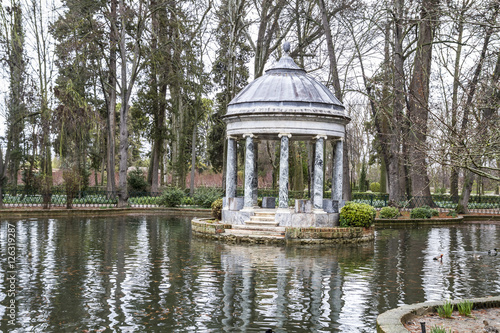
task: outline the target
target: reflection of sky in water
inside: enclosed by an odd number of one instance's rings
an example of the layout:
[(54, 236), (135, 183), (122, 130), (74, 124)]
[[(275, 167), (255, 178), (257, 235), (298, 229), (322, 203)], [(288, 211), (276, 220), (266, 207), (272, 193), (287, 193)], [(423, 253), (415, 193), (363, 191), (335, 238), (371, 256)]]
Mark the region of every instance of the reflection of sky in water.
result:
[[(374, 332), (377, 314), (399, 305), (426, 301), (500, 295), (500, 257), (488, 256), (487, 251), (499, 245), (500, 227), (493, 225), (468, 225), (446, 228), (391, 229), (377, 230), (375, 242), (357, 246), (320, 247), (297, 246), (287, 247), (234, 245), (191, 238), (189, 219), (171, 219), (155, 216), (142, 217), (49, 219), (17, 221), (18, 328), (10, 331), (62, 331), (105, 330), (124, 332), (155, 330), (174, 332), (261, 332), (268, 328), (278, 332)], [(0, 223), (1, 262), (0, 311), (2, 331), (6, 331), (6, 268), (7, 222)], [(436, 261), (432, 258), (442, 253), (443, 261)]]

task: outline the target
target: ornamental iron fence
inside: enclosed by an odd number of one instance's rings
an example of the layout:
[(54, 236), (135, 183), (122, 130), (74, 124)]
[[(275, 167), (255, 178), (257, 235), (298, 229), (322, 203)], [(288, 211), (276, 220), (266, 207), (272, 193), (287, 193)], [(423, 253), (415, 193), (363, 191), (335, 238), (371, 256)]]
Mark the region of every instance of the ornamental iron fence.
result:
[[(7, 187), (2, 190), (3, 204), (5, 208), (34, 207), (43, 207), (45, 202), (49, 207), (66, 207), (69, 200), (74, 208), (94, 207), (99, 208), (115, 208), (118, 203), (118, 193), (95, 188), (78, 191), (69, 196), (63, 187), (53, 187), (49, 193), (45, 193), (25, 187), (19, 187), (11, 188)], [(455, 210), (460, 198), (447, 195), (435, 195), (430, 197), (408, 196), (402, 197), (394, 203), (402, 210), (408, 210), (426, 205), (443, 212)], [(477, 213), (500, 214), (500, 195), (488, 195), (486, 196), (471, 196), (469, 201), (468, 208), (471, 213)], [(131, 192), (127, 194), (129, 195), (128, 203), (130, 207), (146, 208), (151, 207), (158, 207), (158, 202), (162, 192)], [(368, 204), (378, 209), (389, 206), (389, 195), (380, 193), (353, 193), (351, 201)], [(296, 199), (310, 199), (308, 191), (289, 191), (290, 204), (293, 205)], [(279, 189), (258, 189), (258, 198), (269, 197), (279, 197)], [(244, 192), (242, 188), (237, 188), (237, 196), (243, 196)], [(331, 191), (324, 191), (324, 198), (331, 198)], [(193, 206), (188, 198), (183, 205)]]

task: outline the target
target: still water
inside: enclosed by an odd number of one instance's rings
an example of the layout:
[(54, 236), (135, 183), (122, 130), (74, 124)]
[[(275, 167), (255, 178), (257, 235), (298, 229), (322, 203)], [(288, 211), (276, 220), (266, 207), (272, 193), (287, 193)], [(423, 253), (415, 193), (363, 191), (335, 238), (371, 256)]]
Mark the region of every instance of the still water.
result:
[[(500, 256), (488, 256), (487, 251), (500, 246), (500, 225), (472, 224), (450, 227), (427, 227), (415, 229), (379, 229), (373, 242), (359, 246), (320, 247), (314, 246), (255, 246), (233, 245), (198, 239), (191, 236), (189, 219), (158, 216), (124, 216), (109, 218), (78, 218), (3, 220), (0, 225), (1, 265), (0, 305), (1, 328), (3, 332), (263, 332), (270, 327), (276, 332), (375, 332), (376, 317), (381, 312), (405, 304), (428, 301), (500, 295)], [(9, 317), (11, 271), (15, 271), (15, 326)], [(8, 240), (15, 225), (15, 269), (9, 268)], [(433, 257), (441, 253), (445, 255), (442, 262), (434, 261)]]

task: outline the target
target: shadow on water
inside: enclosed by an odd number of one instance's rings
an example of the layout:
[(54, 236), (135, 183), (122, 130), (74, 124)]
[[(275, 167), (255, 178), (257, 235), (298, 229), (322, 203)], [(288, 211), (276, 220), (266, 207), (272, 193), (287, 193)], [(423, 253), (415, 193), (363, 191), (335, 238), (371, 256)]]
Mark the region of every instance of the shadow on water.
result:
[[(262, 332), (271, 327), (275, 332), (374, 332), (377, 314), (403, 304), (435, 300), (466, 298), (500, 294), (500, 256), (489, 256), (487, 250), (499, 247), (500, 226), (476, 224), (442, 228), (378, 229), (374, 242), (357, 246), (351, 245), (331, 247), (309, 246), (255, 246), (220, 243), (191, 237), (189, 219), (167, 218), (159, 216), (127, 216), (111, 218), (33, 219), (0, 222), (1, 261), (0, 310), (2, 331), (71, 332), (95, 331), (114, 332)], [(16, 227), (16, 326), (9, 325), (8, 306), (10, 301), (7, 263), (8, 223)], [(443, 261), (435, 261), (432, 257), (443, 253)]]

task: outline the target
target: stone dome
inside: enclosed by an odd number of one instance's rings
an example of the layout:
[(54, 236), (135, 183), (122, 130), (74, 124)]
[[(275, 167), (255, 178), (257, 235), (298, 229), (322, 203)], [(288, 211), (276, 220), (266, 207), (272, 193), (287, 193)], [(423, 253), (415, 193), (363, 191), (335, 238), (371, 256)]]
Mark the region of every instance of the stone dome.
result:
[(227, 123), (227, 134), (235, 136), (251, 133), (261, 138), (275, 137), (279, 133), (292, 133), (292, 139), (304, 139), (319, 135), (325, 135), (329, 137), (344, 137), (345, 126), (351, 119), (345, 115), (343, 104), (324, 85), (309, 75), (295, 63), (287, 52), (273, 67), (267, 70), (265, 74), (249, 84), (230, 102), (224, 119)]

